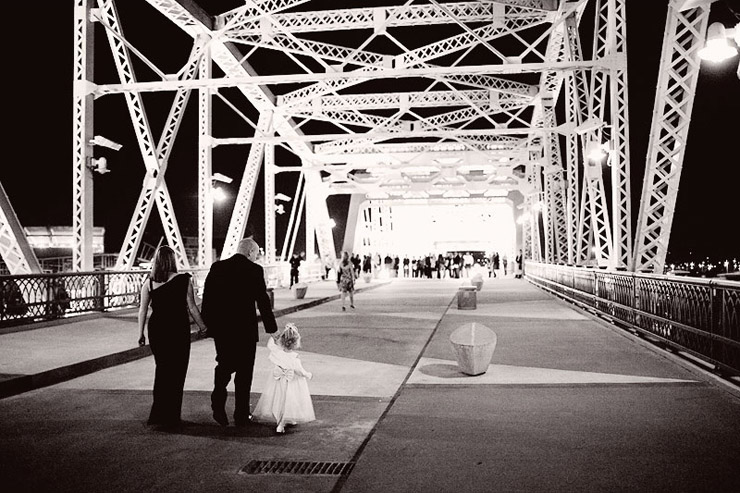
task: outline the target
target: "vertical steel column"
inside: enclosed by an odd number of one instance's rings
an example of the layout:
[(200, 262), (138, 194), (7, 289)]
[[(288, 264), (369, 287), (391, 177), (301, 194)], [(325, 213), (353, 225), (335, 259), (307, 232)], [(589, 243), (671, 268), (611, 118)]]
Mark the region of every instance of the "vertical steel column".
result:
[(73, 228), (72, 267), (74, 271), (93, 271), (93, 173), (87, 166), (89, 160), (92, 156), (92, 148), (89, 143), (93, 136), (93, 97), (90, 93), (94, 71), (94, 27), (90, 19), (90, 10), (93, 6), (95, 0), (76, 0), (74, 14), (74, 56), (73, 105)]
[[(566, 194), (567, 236), (567, 257), (566, 262), (571, 265), (576, 264), (579, 260), (578, 248), (580, 179), (579, 172), (579, 166), (581, 162), (578, 135), (574, 132), (565, 135), (566, 141), (566, 176), (567, 190)], [(588, 104), (588, 81), (584, 70), (576, 70), (570, 72), (566, 80), (566, 121), (580, 125), (586, 121)], [(568, 59), (574, 61), (582, 61), (583, 59), (577, 23), (575, 17), (569, 17), (566, 21), (566, 30), (565, 47), (568, 53)]]
[(275, 146), (271, 144), (266, 144), (264, 154), (264, 198), (265, 232), (265, 263), (270, 264), (275, 262), (276, 253), (275, 220)]
[[(365, 195), (361, 194), (355, 193), (351, 195), (345, 225), (345, 231), (342, 250), (358, 253), (362, 250), (361, 245), (357, 241), (357, 228), (361, 205), (365, 200)], [(361, 237), (359, 241), (363, 241)]]
[(612, 247), (610, 263), (612, 267), (626, 269), (630, 263), (632, 242), (630, 180), (630, 164), (629, 143), (627, 73), (626, 15), (625, 0), (609, 0), (608, 58), (609, 72), (611, 139), (612, 150), (610, 158), (612, 181), (611, 187), (612, 195)]
[(329, 215), (326, 201), (327, 195), (326, 190), (323, 186), (320, 175), (318, 171), (305, 171), (306, 179), (306, 259), (312, 261), (316, 254), (316, 250), (315, 245), (318, 245), (320, 258), (326, 257), (327, 255), (333, 258), (336, 254), (331, 223), (331, 219)]
[[(212, 185), (212, 148), (209, 141), (212, 136), (212, 121), (213, 117), (211, 89), (207, 87), (198, 89), (199, 103), (198, 107), (199, 113), (198, 173), (198, 248), (197, 263), (200, 268), (208, 268), (213, 262), (213, 208)], [(212, 65), (210, 57), (210, 49), (206, 48), (199, 65), (199, 78), (204, 79), (210, 79), (212, 75)]]

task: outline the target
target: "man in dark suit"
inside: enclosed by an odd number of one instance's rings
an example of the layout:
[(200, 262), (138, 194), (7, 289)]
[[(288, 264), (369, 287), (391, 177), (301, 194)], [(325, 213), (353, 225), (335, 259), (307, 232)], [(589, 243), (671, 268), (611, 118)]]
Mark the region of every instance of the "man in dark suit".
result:
[(259, 247), (253, 239), (245, 238), (238, 245), (237, 253), (230, 258), (216, 262), (212, 265), (205, 281), (201, 313), (208, 328), (208, 335), (214, 338), (216, 350), (216, 365), (214, 379), (214, 389), (210, 397), (214, 419), (223, 426), (229, 425), (225, 410), (227, 387), (231, 379), (231, 375), (235, 373), (235, 403), (234, 420), (236, 426), (245, 426), (250, 420), (250, 396), (257, 342), (259, 341), (258, 322), (255, 303), (259, 309), (265, 330), (269, 334), (277, 332), (277, 326), (265, 282), (263, 268), (254, 262), (259, 252)]

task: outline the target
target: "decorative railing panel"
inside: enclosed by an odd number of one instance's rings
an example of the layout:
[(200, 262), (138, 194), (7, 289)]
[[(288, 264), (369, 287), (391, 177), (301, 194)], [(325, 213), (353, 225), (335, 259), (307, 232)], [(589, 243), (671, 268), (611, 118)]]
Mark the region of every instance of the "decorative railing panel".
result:
[[(0, 276), (0, 326), (11, 326), (77, 315), (139, 306), (140, 292), (142, 284), (149, 274), (149, 270), (136, 270), (132, 271), (99, 271), (80, 273), (59, 273), (6, 276)], [(271, 288), (288, 287), (290, 282), (289, 265), (286, 261), (264, 266), (266, 284)], [(301, 265), (300, 280), (304, 282), (314, 282), (319, 280), (324, 273), (321, 264), (317, 262), (307, 262)], [(192, 269), (186, 271), (192, 274), (197, 297), (201, 296), (208, 269)]]
[(713, 365), (718, 372), (740, 376), (740, 282), (722, 280), (672, 277), (527, 262), (525, 267), (526, 279), (565, 298), (661, 342), (673, 349), (693, 355)]

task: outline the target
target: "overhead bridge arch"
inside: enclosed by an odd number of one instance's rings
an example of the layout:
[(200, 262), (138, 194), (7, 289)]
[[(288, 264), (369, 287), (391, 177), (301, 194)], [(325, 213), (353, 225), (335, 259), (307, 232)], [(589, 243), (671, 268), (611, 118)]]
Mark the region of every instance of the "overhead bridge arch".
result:
[[(237, 191), (221, 255), (233, 254), (250, 221), (264, 226), (267, 262), (283, 261), (295, 247), (295, 228), (305, 227), (307, 255), (337, 255), (326, 198), (337, 193), (359, 196), (369, 204), (389, 200), (398, 221), (419, 202), (436, 212), (444, 199), (456, 210), (476, 210), (483, 201), (495, 208), (498, 200), (508, 200), (520, 227), (513, 239), (500, 211), (492, 229), (509, 231), (486, 238), (487, 225), (472, 225), (481, 235), (459, 241), (519, 244), (528, 260), (663, 272), (699, 67), (698, 49), (705, 41), (711, 1), (669, 1), (657, 96), (637, 225), (633, 233), (627, 59), (626, 0), (511, 0), (460, 2), (352, 2), (351, 8), (326, 8), (327, 2), (292, 0), (218, 2), (220, 10), (213, 10), (213, 1), (151, 0), (139, 2), (76, 0), (74, 4), (73, 167), (74, 270), (92, 270), (94, 149), (108, 139), (96, 134), (92, 112), (99, 98), (124, 98), (127, 114), (104, 116), (130, 122), (137, 140), (123, 145), (138, 149), (145, 174), (117, 262), (117, 269), (132, 268), (154, 208), (182, 265), (189, 266), (180, 222), (197, 220), (198, 251), (193, 262), (205, 268), (213, 261), (213, 177), (229, 168)], [(197, 173), (197, 215), (177, 212), (168, 180), (187, 170)], [(276, 224), (275, 207), (284, 174), (299, 173), (298, 187), (291, 191), (287, 227)], [(1, 228), (4, 257), (26, 251), (12, 228)], [(93, 52), (111, 55), (116, 73), (95, 72)], [(174, 145), (189, 146), (189, 162), (170, 163)], [(353, 224), (351, 249), (365, 233), (364, 219)], [(181, 126), (197, 122), (197, 138), (180, 139)], [(264, 217), (250, 219), (256, 196), (264, 198)], [(178, 36), (141, 36), (142, 32), (171, 33), (174, 28)], [(239, 149), (223, 164), (221, 149)], [(291, 159), (276, 158), (276, 150), (289, 152)], [(424, 248), (445, 246), (425, 239)], [(388, 239), (395, 248), (409, 240)], [(18, 269), (36, 264), (14, 260)]]

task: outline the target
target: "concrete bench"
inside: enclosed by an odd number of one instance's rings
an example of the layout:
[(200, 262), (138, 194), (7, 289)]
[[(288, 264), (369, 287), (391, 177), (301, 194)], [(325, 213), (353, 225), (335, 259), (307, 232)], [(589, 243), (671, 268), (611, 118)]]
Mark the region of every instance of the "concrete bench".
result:
[(454, 351), (460, 371), (468, 375), (474, 376), (482, 374), (486, 372), (491, 361), (497, 342), (497, 336), (492, 330), (482, 324), (474, 323), (468, 323), (457, 328), (450, 336), (450, 342)]

